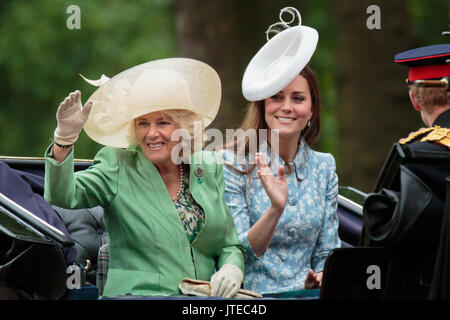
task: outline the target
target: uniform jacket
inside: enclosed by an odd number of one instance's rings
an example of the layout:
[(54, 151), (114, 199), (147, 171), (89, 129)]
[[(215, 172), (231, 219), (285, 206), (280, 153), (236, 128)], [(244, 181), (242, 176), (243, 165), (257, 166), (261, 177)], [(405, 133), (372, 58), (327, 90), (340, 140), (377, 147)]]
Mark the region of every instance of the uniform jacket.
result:
[[(270, 206), (270, 201), (254, 169), (250, 175), (253, 179), (238, 173), (228, 166), (224, 166), (225, 192), (225, 198), (234, 217), (239, 238), (245, 248), (246, 279), (244, 283), (244, 288), (264, 294), (299, 290), (303, 288), (307, 273), (310, 267), (316, 272), (322, 271), (329, 252), (333, 249), (340, 246), (340, 240), (338, 234), (338, 226), (339, 222), (337, 212), (338, 180), (335, 169), (335, 163), (333, 155), (312, 151), (303, 139), (299, 150), (292, 163), (293, 173), (287, 177), (289, 194), (286, 206), (267, 250), (260, 258), (256, 256), (248, 240), (248, 232), (251, 227)], [(223, 151), (222, 155), (225, 162), (240, 170), (246, 167), (236, 162), (236, 157), (231, 151)], [(280, 164), (284, 164), (279, 155), (275, 154), (275, 164), (272, 168), (272, 173), (278, 178), (277, 170)], [(269, 152), (266, 146), (262, 146), (260, 150), (264, 153), (267, 161)]]
[[(110, 262), (106, 284), (104, 290), (104, 296), (113, 296), (129, 294), (138, 295), (165, 295), (180, 294), (177, 283), (184, 278), (193, 278), (209, 281), (212, 274), (226, 263), (233, 264), (244, 270), (243, 259), (243, 249), (238, 240), (232, 217), (224, 201), (224, 190), (222, 166), (217, 163), (215, 154), (211, 152), (202, 152), (201, 165), (190, 164), (190, 190), (194, 198), (205, 211), (205, 224), (195, 240), (190, 244), (182, 222), (161, 177), (153, 163), (146, 158), (139, 147), (131, 147), (124, 149), (105, 147), (95, 156), (93, 165), (84, 171), (73, 173), (73, 150), (63, 163), (57, 163), (51, 156), (51, 145), (46, 155), (45, 197), (47, 201), (62, 207), (73, 208), (85, 208), (100, 205), (105, 209), (105, 223), (110, 236)], [(202, 181), (193, 172), (200, 165), (204, 170)]]
[[(414, 133), (411, 133), (408, 138), (402, 139), (399, 141), (407, 144), (407, 148), (412, 156), (420, 157), (421, 155), (444, 154), (450, 154), (450, 147), (443, 144), (444, 140), (450, 139), (450, 110), (447, 110), (439, 115), (435, 120), (432, 127), (426, 129), (431, 131), (424, 134), (416, 134), (421, 132), (422, 129)], [(445, 178), (450, 175), (450, 163), (438, 165), (433, 163), (427, 164), (420, 164), (409, 164), (408, 167), (410, 169), (430, 187), (435, 195), (439, 198), (443, 205), (445, 198), (446, 187)], [(437, 132), (441, 131), (445, 132), (447, 129), (447, 139), (440, 134), (436, 135)], [(437, 125), (442, 129), (433, 130)]]
[[(433, 286), (435, 290), (444, 283), (442, 275), (447, 273), (449, 264), (448, 254), (449, 242), (444, 238), (448, 231), (448, 217), (443, 218), (446, 195), (446, 178), (450, 176), (450, 149), (447, 145), (450, 138), (450, 109), (438, 116), (431, 127), (419, 129), (395, 144), (384, 166), (385, 171), (381, 172), (380, 177), (388, 175), (391, 177), (377, 186), (377, 192), (369, 194), (365, 200), (363, 207), (364, 213), (364, 229), (368, 231), (362, 236), (364, 245), (380, 247), (389, 247), (389, 258), (393, 272), (389, 280), (389, 287), (398, 288), (394, 294), (396, 298), (407, 299), (415, 299), (438, 298), (438, 293), (434, 290), (434, 296), (428, 296), (428, 288), (433, 278)], [(440, 247), (440, 254), (436, 257), (436, 250)]]
[(394, 145), (391, 153), (388, 157), (380, 177), (391, 176), (387, 180), (381, 179), (376, 188), (376, 193), (369, 194), (364, 204), (365, 226), (370, 233), (364, 236), (364, 243), (368, 243), (370, 234), (371, 243), (378, 244), (372, 241), (381, 241), (385, 244), (418, 242), (423, 244), (438, 241), (438, 233), (436, 232), (440, 227), (446, 194), (446, 177), (450, 176), (450, 152), (450, 148), (446, 145), (450, 140), (450, 109), (438, 116), (431, 127), (423, 128), (411, 133)]

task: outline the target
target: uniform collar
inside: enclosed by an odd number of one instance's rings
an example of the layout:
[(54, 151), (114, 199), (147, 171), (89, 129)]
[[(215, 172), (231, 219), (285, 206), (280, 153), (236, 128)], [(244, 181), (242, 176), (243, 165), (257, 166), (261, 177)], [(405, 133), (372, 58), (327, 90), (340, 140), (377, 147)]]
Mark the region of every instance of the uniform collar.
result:
[[(291, 166), (296, 176), (297, 180), (301, 181), (301, 180), (305, 179), (308, 174), (309, 170), (309, 159), (311, 154), (311, 150), (305, 140), (301, 138), (300, 146), (292, 162), (289, 163)], [(260, 152), (264, 153), (266, 161), (270, 160), (271, 149), (266, 140), (260, 146)], [(277, 168), (281, 165), (285, 164), (284, 160), (278, 155), (280, 154), (274, 153), (275, 162), (271, 167), (273, 174), (277, 173)]]
[(437, 125), (443, 128), (449, 128), (450, 126), (450, 109), (445, 111), (438, 116), (433, 123), (433, 127)]

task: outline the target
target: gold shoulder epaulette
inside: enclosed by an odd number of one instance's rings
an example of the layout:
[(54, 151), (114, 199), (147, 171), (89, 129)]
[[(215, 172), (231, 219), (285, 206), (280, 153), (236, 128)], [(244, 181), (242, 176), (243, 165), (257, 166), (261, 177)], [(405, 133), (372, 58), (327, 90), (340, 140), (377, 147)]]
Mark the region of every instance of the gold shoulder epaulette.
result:
[(428, 141), (437, 143), (441, 144), (450, 148), (450, 128), (441, 128), (437, 126), (436, 126), (433, 131), (432, 131), (426, 135), (426, 136), (421, 139), (421, 142)]
[(408, 137), (401, 139), (399, 141), (400, 144), (405, 144), (411, 142), (412, 142), (425, 134), (435, 129), (436, 127), (439, 128), (439, 126), (435, 126), (435, 127), (422, 128), (417, 131), (413, 132), (411, 132), (408, 136)]

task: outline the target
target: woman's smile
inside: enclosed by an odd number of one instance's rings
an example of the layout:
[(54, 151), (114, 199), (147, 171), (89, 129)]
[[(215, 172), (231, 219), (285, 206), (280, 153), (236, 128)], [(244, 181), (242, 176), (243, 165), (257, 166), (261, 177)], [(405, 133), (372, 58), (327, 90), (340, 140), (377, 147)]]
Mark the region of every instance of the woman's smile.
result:
[(161, 149), (165, 144), (164, 142), (160, 142), (156, 143), (148, 143), (147, 146), (151, 151), (156, 151)]
[(285, 124), (292, 124), (293, 122), (297, 120), (297, 118), (284, 116), (275, 116), (275, 117), (280, 123)]

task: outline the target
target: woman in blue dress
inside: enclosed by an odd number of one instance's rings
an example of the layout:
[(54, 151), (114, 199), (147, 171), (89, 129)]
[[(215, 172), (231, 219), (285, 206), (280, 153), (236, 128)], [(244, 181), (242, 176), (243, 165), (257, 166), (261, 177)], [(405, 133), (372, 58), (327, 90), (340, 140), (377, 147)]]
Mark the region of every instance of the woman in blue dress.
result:
[[(318, 138), (320, 125), (320, 103), (318, 85), (315, 73), (307, 65), (317, 42), (314, 38), (314, 29), (302, 26), (287, 29), (274, 37), (260, 50), (247, 67), (242, 86), (244, 95), (251, 102), (241, 127), (241, 136), (221, 152), (224, 161), (225, 199), (234, 217), (239, 239), (246, 249), (245, 256), (246, 262), (244, 288), (264, 294), (270, 294), (307, 289), (320, 288), (325, 260), (332, 249), (339, 247), (337, 207), (338, 181), (333, 155), (315, 151), (310, 148)], [(301, 43), (293, 57), (278, 57), (275, 62), (255, 63), (261, 55), (265, 55), (272, 50), (279, 50), (283, 43), (290, 47), (297, 36), (286, 35), (287, 31), (300, 33), (303, 40), (309, 37), (313, 40)], [(255, 135), (258, 139), (258, 153), (252, 147), (252, 139)], [(269, 73), (283, 80), (270, 83)], [(277, 41), (276, 49), (271, 44), (273, 40)], [(246, 78), (253, 81), (246, 83)]]

